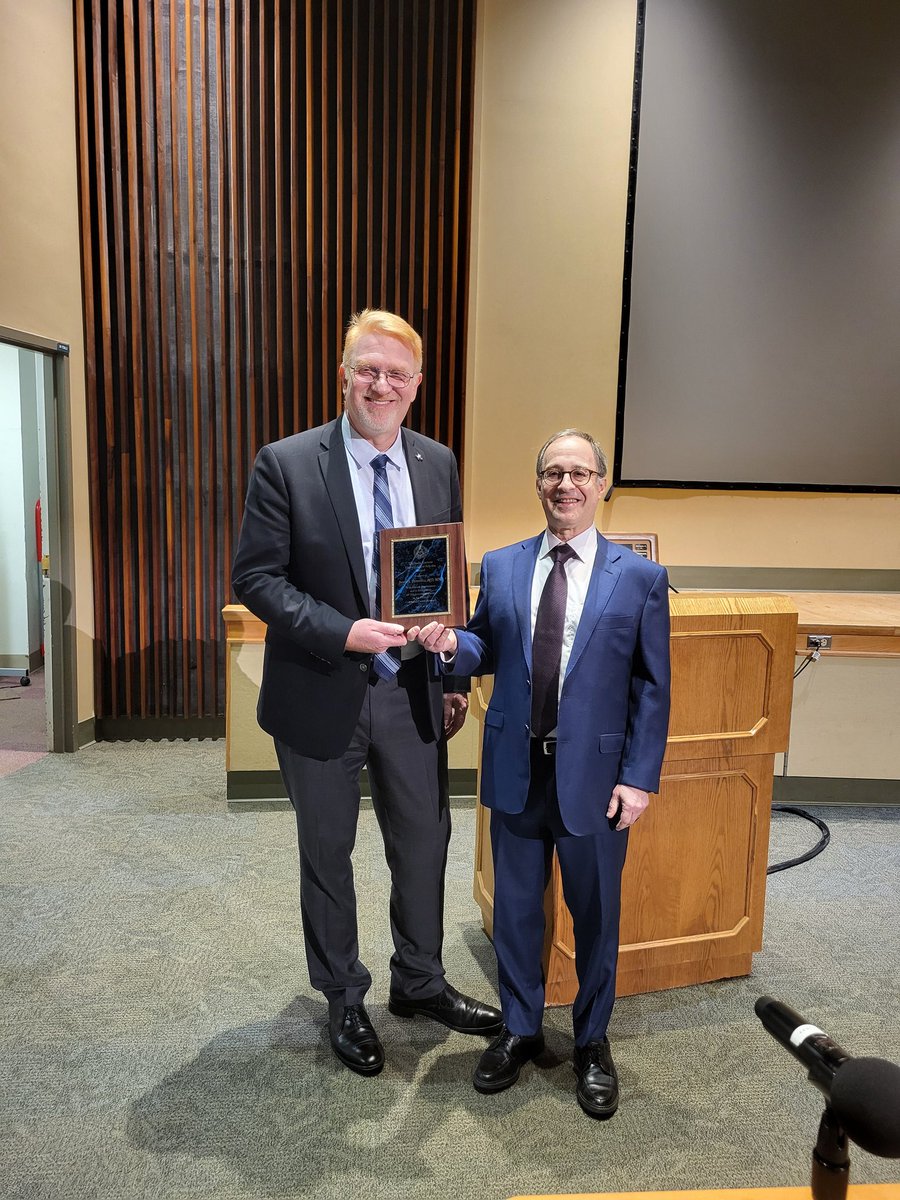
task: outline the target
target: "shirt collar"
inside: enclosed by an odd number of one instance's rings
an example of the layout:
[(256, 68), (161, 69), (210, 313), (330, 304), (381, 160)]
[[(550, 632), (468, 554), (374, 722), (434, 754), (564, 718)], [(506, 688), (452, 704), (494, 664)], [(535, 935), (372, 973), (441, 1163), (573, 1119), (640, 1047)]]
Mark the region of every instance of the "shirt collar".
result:
[[(596, 539), (597, 531), (594, 526), (590, 527), (570, 540), (567, 544), (575, 553), (580, 560), (584, 560), (586, 552), (591, 544), (591, 538)], [(544, 533), (542, 545), (538, 557), (546, 557), (552, 549), (561, 544), (561, 540), (548, 529)]]
[(380, 454), (384, 453), (392, 465), (398, 469), (402, 469), (404, 458), (402, 439), (402, 431), (398, 431), (395, 441), (386, 451), (380, 451), (354, 429), (344, 412), (341, 422), (341, 428), (344, 444), (347, 452), (359, 468), (370, 465), (373, 459)]

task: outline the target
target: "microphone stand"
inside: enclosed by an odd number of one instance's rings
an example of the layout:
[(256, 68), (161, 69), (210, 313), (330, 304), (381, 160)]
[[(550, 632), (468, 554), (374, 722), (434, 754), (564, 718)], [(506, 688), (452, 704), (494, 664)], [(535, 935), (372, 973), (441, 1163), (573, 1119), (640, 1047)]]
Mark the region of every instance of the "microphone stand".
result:
[(830, 1107), (826, 1105), (819, 1128), (817, 1141), (812, 1154), (811, 1192), (813, 1200), (845, 1200), (848, 1190), (850, 1161), (847, 1135), (838, 1123)]

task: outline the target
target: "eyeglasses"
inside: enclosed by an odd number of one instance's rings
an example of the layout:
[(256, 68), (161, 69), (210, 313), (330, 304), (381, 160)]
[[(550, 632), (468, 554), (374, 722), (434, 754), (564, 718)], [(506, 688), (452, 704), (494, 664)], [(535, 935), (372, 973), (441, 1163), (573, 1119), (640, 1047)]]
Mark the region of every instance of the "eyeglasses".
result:
[(560, 484), (567, 474), (574, 485), (581, 486), (588, 484), (594, 475), (600, 477), (600, 472), (582, 467), (577, 467), (565, 472), (557, 468), (549, 468), (538, 473), (538, 477), (543, 483), (553, 486)]
[(357, 379), (367, 385), (374, 384), (382, 375), (393, 389), (400, 390), (408, 386), (414, 377), (399, 370), (379, 370), (372, 366), (365, 364), (354, 366), (345, 363), (346, 369), (352, 371)]

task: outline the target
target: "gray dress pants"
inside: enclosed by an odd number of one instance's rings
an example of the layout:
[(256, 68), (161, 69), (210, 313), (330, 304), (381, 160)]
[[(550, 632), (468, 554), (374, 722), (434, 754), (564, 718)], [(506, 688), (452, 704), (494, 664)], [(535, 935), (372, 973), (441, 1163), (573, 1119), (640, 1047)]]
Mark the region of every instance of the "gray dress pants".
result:
[(387, 864), (391, 874), (390, 925), (395, 950), (390, 962), (391, 991), (417, 1000), (436, 994), (445, 986), (442, 961), (444, 880), (450, 829), (445, 741), (436, 742), (428, 720), (425, 654), (403, 662), (395, 680), (371, 679), (352, 742), (342, 758), (322, 761), (303, 756), (276, 739), (276, 749), (283, 778), (296, 815), (300, 857), (300, 900), (310, 982), (334, 1007), (361, 1003), (373, 980), (359, 957), (356, 895), (351, 857), (355, 842), (360, 802), (359, 776), (364, 765), (368, 768), (373, 805), (382, 834)]

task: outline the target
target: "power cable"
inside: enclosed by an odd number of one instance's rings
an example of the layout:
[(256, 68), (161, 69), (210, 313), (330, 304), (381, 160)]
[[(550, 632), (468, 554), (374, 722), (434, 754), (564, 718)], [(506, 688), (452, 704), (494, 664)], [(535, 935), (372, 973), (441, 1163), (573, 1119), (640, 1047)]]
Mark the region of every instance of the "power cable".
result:
[(814, 651), (806, 657), (798, 669), (794, 672), (793, 679), (796, 679), (813, 661), (817, 661), (819, 657), (818, 651)]
[(772, 805), (772, 811), (788, 813), (799, 816), (817, 826), (822, 835), (814, 847), (802, 855), (769, 866), (766, 871), (768, 875), (796, 866), (809, 861), (823, 852), (830, 842), (831, 838), (830, 830), (825, 822), (803, 809), (790, 805)]
[[(771, 865), (767, 868), (767, 875), (782, 871), (809, 861), (824, 851), (831, 839), (830, 831), (825, 822), (803, 809), (794, 805), (772, 805), (772, 811), (789, 813), (800, 817), (817, 826), (822, 835), (814, 847), (802, 855)], [(821, 644), (815, 644), (813, 649), (804, 659), (793, 675), (794, 680), (812, 663), (819, 660), (821, 656)]]

